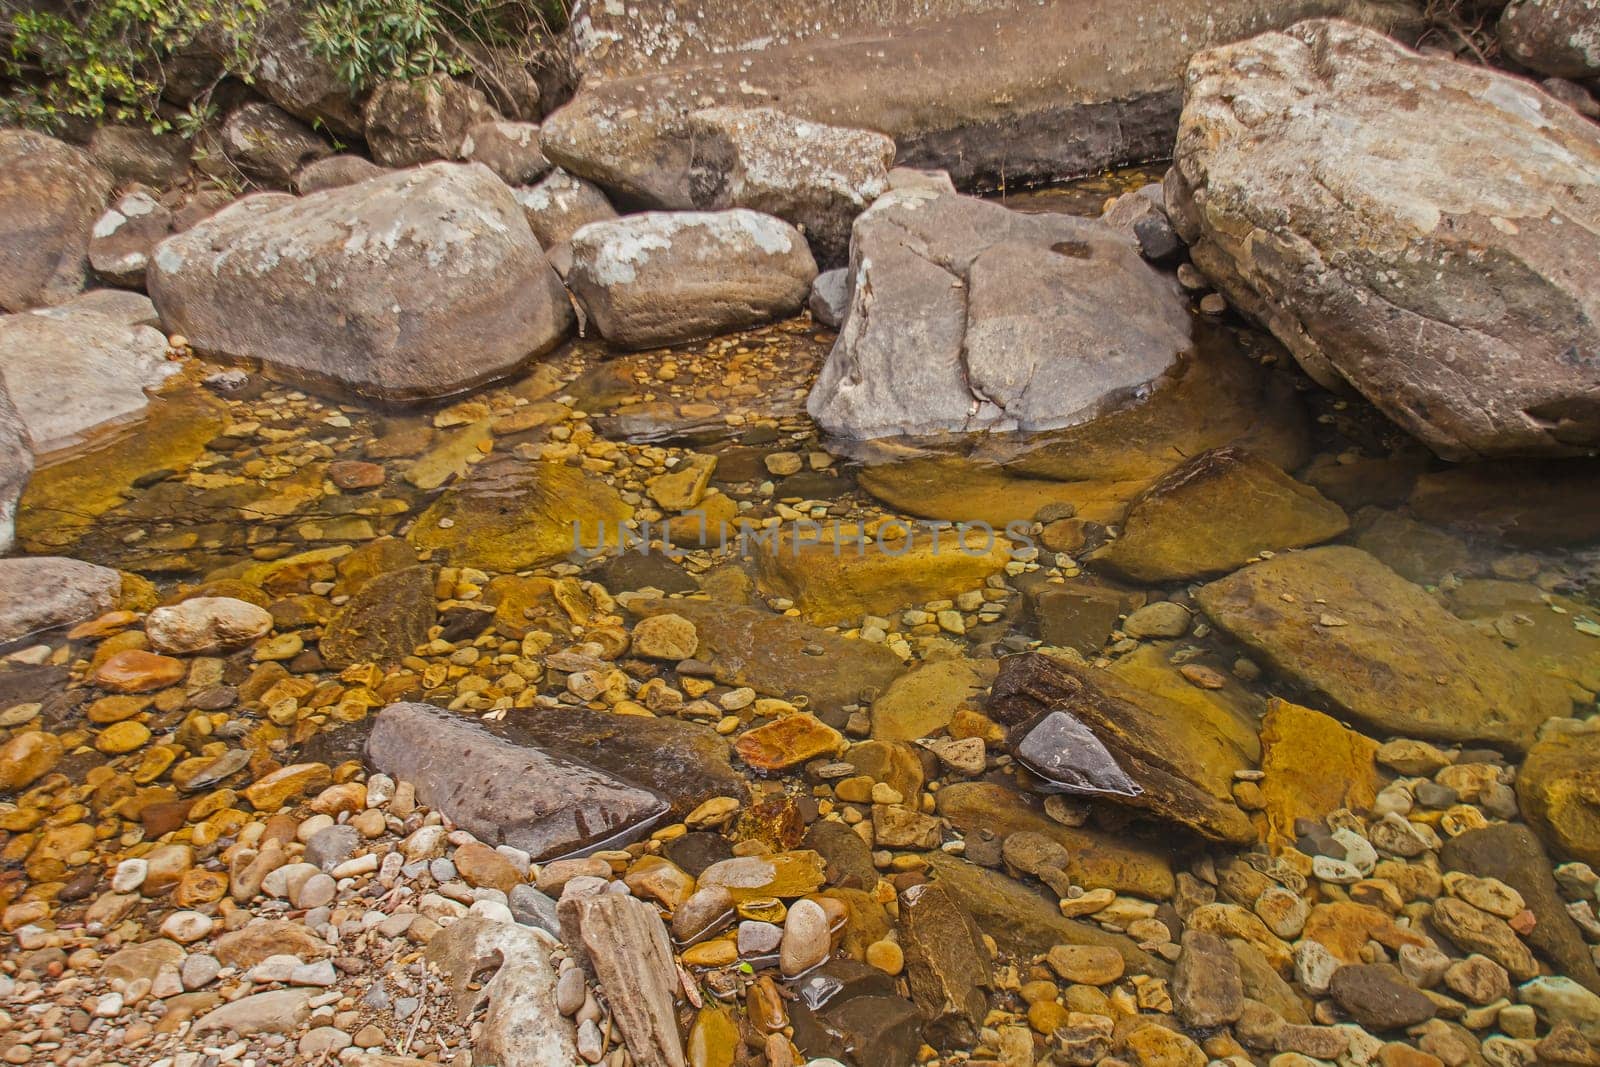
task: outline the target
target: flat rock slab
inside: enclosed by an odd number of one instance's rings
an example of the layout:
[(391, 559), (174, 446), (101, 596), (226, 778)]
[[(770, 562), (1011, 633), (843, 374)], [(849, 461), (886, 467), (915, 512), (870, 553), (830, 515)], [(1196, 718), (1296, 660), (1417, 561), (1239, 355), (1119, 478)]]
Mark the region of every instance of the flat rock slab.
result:
[(437, 809), (485, 842), (514, 845), (539, 860), (554, 858), (585, 848), (622, 843), (648, 831), (671, 806), (661, 797), (577, 761), (513, 741), (487, 723), (429, 705), (395, 703), (378, 714), (366, 747), (368, 760), (376, 769), (415, 784), (419, 801)]
[(569, 301), (507, 186), (480, 164), (435, 163), (296, 198), (269, 193), (245, 198), (157, 247), (149, 273), (149, 290), (169, 331), (184, 334), (198, 350), (236, 359), (259, 359), (269, 371), (296, 382), (377, 399), (401, 401), (443, 396), (507, 375), (560, 342), (574, 321)]
[(1359, 549), (1332, 545), (1284, 555), (1255, 564), (1200, 589), (1195, 598), (1211, 620), (1254, 651), (1275, 670), (1311, 690), (1337, 710), (1383, 736), (1393, 735), (1455, 741), (1479, 740), (1525, 750), (1544, 719), (1570, 713), (1572, 703), (1560, 681), (1529, 669), (1501, 646), (1440, 607), (1434, 599)]
[(628, 610), (644, 616), (674, 612), (693, 621), (701, 639), (699, 657), (711, 665), (717, 680), (731, 686), (749, 686), (761, 694), (784, 698), (806, 694), (813, 712), (839, 711), (844, 705), (869, 701), (905, 671), (905, 665), (886, 646), (844, 637), (792, 617), (776, 615), (766, 610), (688, 599), (636, 602)]
[(1267, 325), (1312, 377), (1329, 388), (1347, 384), (1444, 458), (1586, 454), (1600, 443), (1600, 274), (1570, 268), (1591, 251), (1600, 211), (1589, 191), (1600, 181), (1600, 135), (1593, 124), (1526, 81), (1486, 67), (1415, 53), (1377, 32), (1342, 22), (1316, 20), (1201, 53), (1192, 61), (1167, 198), (1174, 225), (1189, 243), (1192, 260), (1238, 307)]
[(1136, 811), (1160, 823), (1175, 824), (1214, 840), (1240, 844), (1256, 840), (1255, 827), (1230, 797), (1234, 772), (1252, 766), (1249, 756), (1229, 734), (1235, 731), (1224, 708), (1181, 703), (1129, 685), (1109, 672), (1094, 670), (1036, 652), (1004, 658), (989, 698), (989, 716), (1011, 728), (1010, 744), (1019, 761), (1058, 791), (1104, 799)]

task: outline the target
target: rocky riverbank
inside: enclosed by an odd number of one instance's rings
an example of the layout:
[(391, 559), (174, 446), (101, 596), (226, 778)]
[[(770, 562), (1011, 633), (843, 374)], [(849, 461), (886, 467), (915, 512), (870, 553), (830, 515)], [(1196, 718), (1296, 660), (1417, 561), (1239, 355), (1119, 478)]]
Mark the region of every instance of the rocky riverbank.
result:
[[(343, 100), (284, 21), (287, 55), (215, 130), (217, 150), (265, 189), (240, 198), (197, 182), (172, 143), (100, 131), (86, 144), (0, 129), (0, 548), (0, 1061), (17, 1064), (608, 1067), (1248, 1067), (1594, 1067), (1600, 1060), (1600, 716), (1600, 491), (1591, 256), (1600, 168), (1579, 29), (1600, 27), (1590, 5), (1525, 2), (1501, 17), (1506, 62), (1562, 82), (1541, 84), (1316, 16), (1335, 10), (1405, 33), (1407, 5), (1168, 5), (1085, 14), (1068, 4), (867, 5), (857, 14), (712, 3), (691, 28), (660, 4), (579, 8), (570, 40), (585, 79), (564, 111), (498, 113), (472, 81), (440, 76)], [(1050, 53), (1068, 38), (1070, 60), (1016, 86), (999, 118), (958, 59)], [(1005, 199), (969, 195), (1004, 174), (1041, 178), (1172, 151), (1174, 163)], [(366, 155), (334, 154), (323, 128), (360, 140)]]

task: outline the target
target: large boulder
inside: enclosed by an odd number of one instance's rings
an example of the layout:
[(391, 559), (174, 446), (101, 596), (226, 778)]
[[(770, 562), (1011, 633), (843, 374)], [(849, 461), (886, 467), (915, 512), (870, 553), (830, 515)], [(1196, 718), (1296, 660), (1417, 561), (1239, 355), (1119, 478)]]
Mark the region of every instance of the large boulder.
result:
[(228, 159), (247, 175), (277, 187), (288, 188), (296, 172), (308, 163), (333, 153), (332, 145), (310, 127), (271, 104), (252, 102), (240, 106), (229, 113), (220, 130), (221, 146)]
[(1441, 456), (1458, 459), (1510, 454), (1579, 455), (1600, 445), (1600, 377), (1594, 370), (1600, 343), (1600, 276), (1570, 268), (1592, 250), (1590, 234), (1600, 225), (1600, 205), (1588, 192), (1600, 179), (1600, 138), (1595, 127), (1530, 84), (1483, 67), (1418, 55), (1379, 34), (1341, 22), (1315, 21), (1200, 54), (1191, 63), (1174, 167), (1167, 179), (1168, 208), (1196, 263), (1237, 306), (1267, 324), (1316, 380), (1332, 388), (1348, 383)]
[(1430, 596), (1358, 548), (1331, 546), (1282, 555), (1254, 564), (1199, 589), (1195, 598), (1213, 622), (1250, 648), (1268, 665), (1381, 737), (1394, 735), (1453, 741), (1487, 741), (1520, 750), (1532, 743), (1537, 727), (1547, 718), (1569, 714), (1573, 705), (1561, 681), (1531, 669), (1500, 645), (1449, 613)]
[(869, 130), (849, 129), (797, 118), (772, 108), (717, 107), (693, 113), (687, 122), (693, 145), (688, 178), (690, 198), (698, 209), (749, 208), (782, 218), (803, 230), (821, 262), (842, 263), (848, 253), (852, 220), (888, 188), (888, 173), (894, 161), (895, 145), (890, 138)]
[(62, 557), (18, 557), (0, 560), (0, 645), (35, 633), (92, 619), (113, 609), (122, 591), (122, 575), (108, 568)]
[(227, 357), (260, 360), (270, 372), (313, 385), (331, 384), (364, 396), (396, 401), (443, 396), (507, 374), (558, 344), (573, 321), (570, 305), (508, 188), (481, 165), (438, 163), (295, 199), (269, 195), (246, 198), (159, 246), (149, 274), (149, 290), (169, 331), (184, 334), (196, 348)]
[(962, 188), (1079, 176), (1118, 163), (1167, 157), (1176, 125), (1184, 63), (1197, 50), (1319, 15), (1390, 13), (1411, 7), (1391, 0), (1169, 0), (1160, 4), (1122, 0), (938, 0), (932, 4), (851, 0), (823, 5), (786, 0), (761, 4), (716, 0), (694, 4), (692, 18), (672, 0), (614, 3), (587, 1), (574, 6), (571, 22), (582, 86), (573, 101), (545, 121), (544, 150), (560, 165), (625, 197), (653, 207), (693, 207), (684, 178), (694, 148), (689, 116), (706, 107), (776, 108), (802, 119), (883, 133), (896, 141), (902, 163), (947, 169)]
[(1506, 55), (1534, 71), (1559, 78), (1587, 79), (1600, 74), (1600, 4), (1593, 0), (1513, 0), (1503, 11), (1498, 26), (1499, 39)]
[(574, 233), (568, 283), (605, 340), (620, 347), (635, 349), (668, 345), (741, 329), (798, 312), (818, 269), (802, 235), (785, 221), (750, 210), (738, 209), (720, 212), (652, 212), (591, 224)]
[(87, 254), (92, 228), (102, 212), (112, 187), (112, 178), (82, 150), (42, 134), (18, 129), (0, 129), (0, 310), (13, 311), (65, 302), (83, 289), (87, 273)]
[(477, 124), (499, 118), (482, 92), (440, 74), (414, 81), (387, 80), (375, 87), (364, 108), (367, 143), (376, 162), (394, 168), (456, 158), (468, 130)]
[(181, 370), (179, 364), (166, 360), (167, 341), (161, 331), (145, 325), (129, 324), (126, 317), (71, 305), (0, 317), (0, 374), (38, 455), (45, 455), (81, 443), (107, 429), (141, 419), (149, 406), (148, 393)]
[(862, 438), (987, 430), (1048, 430), (1082, 422), (1171, 371), (1192, 347), (1188, 313), (1177, 284), (1144, 262), (1133, 240), (1093, 220), (1058, 214), (1023, 214), (979, 199), (907, 189), (883, 196), (856, 220), (851, 246), (851, 297), (844, 325), (810, 395), (808, 410), (825, 431), (841, 437)]
[(388, 706), (377, 715), (365, 750), (372, 767), (415, 785), (419, 799), (483, 841), (521, 848), (537, 860), (552, 859), (584, 848), (615, 847), (645, 834), (669, 809), (669, 804), (655, 793), (538, 746), (517, 743), (506, 727), (428, 705), (403, 703)]
[(0, 373), (0, 555), (8, 553), (14, 545), (16, 508), (32, 472), (34, 465), (31, 441), (27, 429), (15, 407)]

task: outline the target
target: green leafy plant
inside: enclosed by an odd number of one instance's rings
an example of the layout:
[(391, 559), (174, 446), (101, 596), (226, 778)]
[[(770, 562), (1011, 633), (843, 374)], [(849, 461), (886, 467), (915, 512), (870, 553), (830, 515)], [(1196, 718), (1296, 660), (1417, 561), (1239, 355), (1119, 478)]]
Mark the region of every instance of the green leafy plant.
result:
[(253, 30), (265, 4), (259, 0), (11, 0), (0, 20), (0, 78), (8, 89), (0, 99), (0, 120), (54, 130), (74, 119), (96, 122), (143, 122), (157, 132), (198, 128), (206, 119), (210, 89), (203, 90), (190, 104), (188, 113), (175, 115), (159, 106), (173, 64), (203, 41), (206, 53), (222, 66), (212, 85), (230, 72), (245, 77), (252, 64)]
[(523, 50), (565, 24), (567, 10), (559, 0), (326, 0), (314, 6), (307, 24), (307, 36), (316, 54), (333, 64), (341, 79), (354, 91), (362, 92), (382, 80), (419, 78), (438, 73), (461, 74), (473, 70), (475, 57), (485, 49)]

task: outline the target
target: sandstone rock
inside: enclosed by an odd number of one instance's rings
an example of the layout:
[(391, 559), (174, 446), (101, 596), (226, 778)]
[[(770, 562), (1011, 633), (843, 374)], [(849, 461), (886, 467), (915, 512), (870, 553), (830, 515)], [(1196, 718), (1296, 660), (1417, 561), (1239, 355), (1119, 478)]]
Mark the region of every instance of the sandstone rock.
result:
[(802, 230), (822, 263), (838, 263), (848, 256), (852, 220), (888, 188), (887, 176), (895, 154), (895, 143), (883, 134), (800, 119), (771, 108), (716, 107), (694, 112), (686, 120), (691, 147), (686, 182), (689, 199), (699, 209), (748, 208), (784, 219)]
[[(184, 334), (197, 349), (235, 358), (259, 359), (274, 373), (316, 385), (330, 384), (367, 396), (397, 401), (444, 395), (505, 375), (558, 343), (571, 324), (571, 307), (506, 186), (476, 164), (435, 164), (292, 200), (266, 196), (248, 197), (159, 246), (149, 277), (150, 290), (167, 329)], [(402, 330), (392, 309), (407, 307)]]
[[(1578, 455), (1600, 443), (1600, 400), (1595, 381), (1567, 355), (1600, 345), (1586, 308), (1600, 307), (1595, 279), (1569, 274), (1573, 234), (1596, 223), (1593, 206), (1572, 195), (1600, 175), (1600, 140), (1591, 124), (1521, 80), (1481, 67), (1416, 54), (1378, 33), (1334, 21), (1313, 21), (1196, 55), (1190, 69), (1167, 205), (1197, 264), (1236, 306), (1267, 324), (1312, 376), (1329, 387), (1347, 382), (1441, 456), (1457, 459), (1499, 455)], [(1316, 181), (1305, 181), (1307, 159), (1319, 158), (1330, 137), (1344, 146), (1338, 160), (1315, 165)]]
[(570, 240), (577, 231), (590, 223), (616, 219), (617, 213), (600, 188), (563, 170), (557, 168), (535, 186), (513, 189), (514, 196), (521, 207), (536, 238), (547, 251)]
[(297, 193), (304, 196), (330, 189), (356, 184), (386, 174), (385, 169), (360, 156), (342, 154), (329, 156), (306, 164), (294, 175), (294, 188)]
[(588, 224), (572, 236), (572, 265), (566, 280), (602, 335), (612, 343), (625, 348), (657, 347), (736, 330), (795, 313), (803, 303), (816, 272), (815, 262), (799, 233), (784, 221), (752, 211), (740, 209), (718, 212), (648, 213)]
[(143, 417), (150, 403), (148, 393), (182, 368), (166, 360), (166, 339), (160, 331), (144, 325), (128, 325), (109, 315), (74, 307), (59, 307), (0, 317), (0, 375), (38, 455), (46, 456)]
[(189, 150), (182, 137), (174, 133), (158, 134), (142, 126), (107, 124), (97, 126), (91, 135), (88, 148), (93, 161), (119, 183), (139, 183), (161, 190), (175, 184), (182, 179), (187, 169)]
[(1500, 964), (1519, 982), (1538, 974), (1538, 965), (1531, 952), (1507, 923), (1460, 900), (1446, 897), (1435, 901), (1431, 915), (1432, 925), (1464, 952), (1478, 952)]
[(0, 560), (0, 644), (11, 642), (36, 633), (89, 620), (113, 610), (122, 591), (123, 579), (117, 571), (81, 561), (57, 557), (17, 557)]
[(1235, 732), (1220, 709), (1182, 704), (1128, 685), (1109, 672), (1096, 671), (1036, 652), (1005, 658), (990, 694), (990, 715), (1010, 728), (1012, 752), (1026, 768), (1045, 779), (1054, 790), (1104, 799), (1139, 811), (1154, 819), (1175, 823), (1214, 840), (1237, 843), (1256, 840), (1255, 828), (1232, 800), (1233, 773), (1249, 766), (1249, 759), (1230, 734)]
[(109, 284), (142, 290), (151, 255), (156, 245), (171, 233), (173, 224), (172, 213), (147, 190), (131, 190), (116, 199), (94, 225), (89, 246), (89, 262), (95, 273)]
[(374, 159), (383, 166), (398, 167), (455, 158), (469, 129), (481, 122), (494, 121), (497, 117), (484, 94), (441, 73), (413, 81), (392, 80), (379, 83), (365, 104), (364, 121), (366, 136)]
[(1270, 838), (1287, 844), (1297, 839), (1296, 821), (1302, 819), (1322, 820), (1337, 809), (1370, 810), (1383, 783), (1374, 759), (1379, 747), (1375, 741), (1345, 727), (1327, 715), (1274, 697), (1261, 724), (1261, 786)]
[(82, 150), (41, 134), (19, 129), (0, 130), (0, 310), (13, 312), (66, 301), (83, 289), (87, 270), (87, 253), (93, 225), (101, 215), (113, 181)]
[(981, 693), (993, 679), (995, 668), (993, 663), (959, 657), (924, 661), (892, 681), (871, 703), (873, 738), (885, 741), (915, 740), (933, 735), (947, 727), (961, 707), (975, 706)]
[(282, 0), (274, 0), (254, 29), (255, 69), (251, 72), (252, 84), (290, 115), (348, 137), (362, 133), (361, 107), (331, 61), (316, 54), (307, 33), (307, 11), (303, 6)]
[(58, 763), (64, 751), (61, 741), (52, 734), (37, 730), (28, 730), (13, 734), (0, 748), (0, 792), (10, 793), (22, 790), (47, 773)]
[(1600, 862), (1600, 775), (1596, 761), (1600, 756), (1600, 733), (1579, 733), (1567, 735), (1556, 734), (1531, 746), (1516, 779), (1517, 794), (1523, 814), (1558, 855), (1594, 864)]
[(717, 680), (728, 686), (749, 686), (762, 695), (787, 698), (800, 694), (808, 696), (810, 709), (819, 714), (834, 712), (884, 690), (906, 669), (897, 656), (885, 646), (843, 637), (795, 618), (776, 615), (763, 610), (697, 600), (632, 601), (628, 609), (642, 616), (671, 612), (693, 621), (702, 641), (697, 656), (710, 665)]
[(145, 628), (156, 651), (181, 655), (236, 648), (270, 632), (274, 623), (271, 614), (261, 607), (228, 597), (194, 597), (174, 606), (157, 608), (146, 617)]
[(1342, 510), (1313, 489), (1245, 451), (1231, 447), (1206, 452), (1161, 478), (1130, 505), (1121, 536), (1092, 558), (1097, 565), (1138, 582), (1156, 584), (1233, 571), (1265, 550), (1280, 551), (1316, 544), (1340, 536), (1350, 525)]
[(1216, 935), (1202, 931), (1184, 933), (1181, 954), (1174, 969), (1171, 990), (1177, 1013), (1187, 1026), (1200, 1028), (1224, 1025), (1236, 1021), (1243, 1011), (1244, 989), (1237, 963), (1226, 942)]
[(429, 565), (416, 565), (380, 575), (363, 585), (325, 625), (319, 647), (323, 660), (336, 669), (364, 662), (391, 664), (413, 654), (417, 646), (425, 643), (437, 618), (433, 587), (437, 569)]
[(1590, 0), (1512, 0), (1502, 13), (1498, 25), (1500, 43), (1506, 54), (1526, 67), (1544, 74), (1563, 78), (1584, 79), (1600, 74), (1600, 12)]
[(692, 621), (678, 615), (664, 614), (643, 619), (636, 625), (632, 633), (631, 651), (636, 655), (647, 658), (677, 661), (694, 657), (698, 644), (698, 634)]
[(1580, 544), (1600, 538), (1600, 480), (1595, 477), (1600, 466), (1592, 461), (1571, 460), (1545, 463), (1509, 462), (1456, 465), (1420, 474), (1408, 501), (1413, 515), (1422, 520), (1499, 539), (1511, 545), (1541, 548)]
[(371, 764), (396, 778), (416, 784), (418, 801), (437, 809), (484, 842), (510, 844), (529, 853), (536, 860), (555, 858), (583, 847), (625, 841), (648, 830), (670, 805), (654, 794), (575, 761), (534, 747), (515, 744), (495, 725), (421, 704), (394, 704), (378, 714), (366, 749)]
[(1405, 984), (1391, 968), (1378, 965), (1349, 965), (1340, 968), (1333, 974), (1329, 990), (1336, 1001), (1358, 1023), (1369, 1030), (1380, 1032), (1416, 1025), (1433, 1017), (1437, 1010), (1433, 1002), (1424, 994)]
[(551, 165), (539, 148), (539, 128), (535, 123), (523, 122), (489, 121), (475, 124), (468, 129), (459, 149), (459, 158), (484, 164), (507, 184), (513, 186), (526, 186), (538, 181), (551, 170)]
[(1199, 589), (1195, 599), (1213, 621), (1255, 651), (1275, 669), (1319, 693), (1338, 711), (1384, 734), (1452, 740), (1485, 740), (1522, 748), (1531, 742), (1535, 728), (1548, 717), (1567, 713), (1570, 702), (1558, 682), (1529, 671), (1504, 650), (1440, 608), (1437, 602), (1360, 550), (1346, 547), (1324, 547), (1281, 556), (1253, 565)]
[(906, 191), (887, 194), (858, 218), (851, 241), (851, 301), (845, 325), (813, 388), (807, 409), (827, 432), (849, 438), (1010, 429), (1047, 430), (1082, 421), (1168, 371), (1191, 346), (1188, 319), (1176, 286), (1144, 263), (1132, 241), (1096, 222), (1063, 215), (1026, 215), (974, 198)]
[(905, 164), (948, 168), (959, 186), (1021, 184), (1098, 172), (1112, 163), (1163, 158), (1170, 148), (1184, 63), (1195, 50), (1318, 14), (1383, 13), (1384, 8), (1340, 2), (1299, 2), (1286, 6), (1253, 0), (1165, 5), (1156, 20), (1145, 6), (1106, 2), (1075, 6), (991, 4), (888, 5), (854, 0), (822, 7), (789, 1), (753, 6), (725, 0), (697, 6), (691, 20), (673, 3), (654, 0), (636, 4), (581, 3), (571, 19), (582, 88), (572, 103), (545, 121), (545, 152), (572, 171), (657, 207), (689, 207), (682, 179), (691, 150), (687, 116), (705, 106), (775, 107), (801, 118), (877, 130), (895, 139)]
[(808, 713), (793, 713), (743, 733), (733, 746), (739, 757), (756, 770), (768, 773), (782, 770), (825, 755), (836, 755), (844, 746), (843, 736)]
[(195, 1021), (192, 1030), (197, 1034), (215, 1031), (231, 1032), (246, 1036), (262, 1033), (287, 1034), (295, 1032), (311, 1014), (310, 1002), (318, 991), (313, 988), (287, 988), (249, 995), (216, 1008)]
[(183, 678), (186, 672), (185, 664), (180, 660), (135, 649), (126, 649), (110, 656), (100, 663), (92, 675), (93, 683), (103, 689), (117, 693), (137, 693), (155, 691), (175, 684)]
[(908, 531), (892, 524), (877, 537), (849, 540), (816, 530), (784, 532), (756, 554), (757, 586), (768, 595), (790, 599), (807, 619), (822, 626), (853, 622), (868, 614), (889, 614), (909, 606), (944, 599), (981, 587), (987, 578), (1002, 571), (1009, 560), (1010, 542), (992, 532), (948, 530), (936, 537), (925, 530)]
[(476, 567), (503, 573), (517, 572), (564, 559), (580, 547), (587, 551), (617, 544), (619, 526), (634, 514), (614, 488), (580, 468), (546, 463), (529, 464), (502, 460), (477, 464), (468, 478), (445, 492), (418, 518), (407, 538), (417, 549), (431, 549), (455, 565)]
[(960, 902), (945, 886), (936, 883), (914, 886), (901, 897), (901, 941), (905, 954), (906, 974), (913, 998), (927, 1022), (925, 1032), (929, 1040), (942, 1047), (970, 1045), (987, 1011), (986, 987), (992, 983), (991, 965), (979, 928)]
[(271, 104), (254, 102), (244, 104), (229, 113), (220, 130), (222, 148), (228, 159), (250, 176), (277, 187), (287, 188), (297, 171), (307, 163), (332, 153), (332, 146), (312, 129)]

